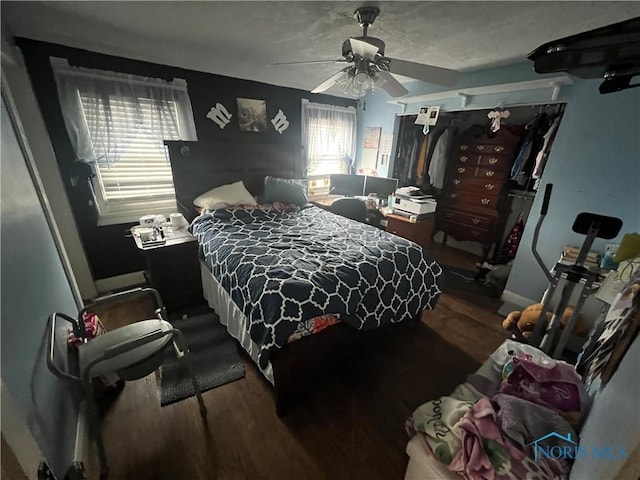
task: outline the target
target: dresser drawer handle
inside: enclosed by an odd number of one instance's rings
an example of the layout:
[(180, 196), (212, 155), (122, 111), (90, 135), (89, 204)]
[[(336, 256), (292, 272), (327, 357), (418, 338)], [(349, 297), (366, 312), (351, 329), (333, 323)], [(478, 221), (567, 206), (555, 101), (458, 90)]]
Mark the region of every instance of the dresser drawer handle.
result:
[(484, 148), (484, 146), (482, 145), (478, 145), (476, 146), (477, 150), (482, 151)]
[(457, 194), (456, 193), (452, 193), (450, 196), (450, 198), (456, 198), (457, 196)]
[(458, 173), (463, 173), (467, 170), (463, 167), (461, 167), (457, 169)]
[(480, 232), (473, 230), (471, 230), (471, 236), (474, 237), (478, 237), (480, 234)]
[(474, 217), (472, 220), (472, 222), (474, 225), (478, 225), (479, 224), (481, 220), (477, 218)]
[(494, 149), (495, 152), (500, 152), (504, 150), (504, 147), (502, 146), (495, 146)]
[(495, 165), (498, 161), (498, 159), (494, 157), (493, 157), (489, 159), (488, 162), (491, 165)]
[(466, 145), (460, 145), (460, 147), (459, 147), (461, 151), (464, 151), (468, 149), (468, 146)]
[(460, 162), (465, 163), (468, 159), (468, 157), (466, 156), (462, 156), (460, 157), (459, 158)]
[(484, 198), (480, 200), (483, 205), (488, 205), (490, 203), (490, 199)]
[(485, 171), (485, 176), (491, 177), (495, 175), (493, 174), (496, 173), (492, 170), (489, 170)]
[(461, 181), (459, 179), (455, 179), (454, 182), (455, 185), (460, 185)]
[(485, 189), (490, 190), (492, 190), (496, 187), (494, 186), (496, 185), (492, 184), (489, 183), (484, 185)]

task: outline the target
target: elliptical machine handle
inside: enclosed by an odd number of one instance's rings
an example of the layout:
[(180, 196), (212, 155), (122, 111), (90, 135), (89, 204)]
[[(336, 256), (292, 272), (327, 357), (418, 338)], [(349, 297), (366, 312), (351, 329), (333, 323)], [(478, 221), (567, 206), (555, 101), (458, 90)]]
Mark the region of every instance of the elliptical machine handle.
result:
[(552, 282), (553, 278), (546, 265), (545, 265), (536, 248), (541, 227), (548, 210), (553, 185), (549, 183), (546, 184), (543, 202), (541, 209), (541, 214), (535, 228), (531, 247), (534, 257), (550, 283)]
[(550, 202), (551, 193), (552, 193), (553, 184), (549, 183), (547, 183), (545, 189), (543, 203), (541, 209), (541, 215), (546, 215), (548, 211), (548, 207)]

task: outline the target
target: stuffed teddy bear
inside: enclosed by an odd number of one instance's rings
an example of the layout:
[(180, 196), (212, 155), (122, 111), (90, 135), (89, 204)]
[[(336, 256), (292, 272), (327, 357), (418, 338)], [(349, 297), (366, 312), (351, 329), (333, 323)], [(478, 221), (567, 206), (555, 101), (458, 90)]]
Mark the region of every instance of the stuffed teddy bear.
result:
[[(543, 304), (539, 303), (528, 306), (524, 311), (516, 311), (509, 313), (503, 322), (502, 327), (510, 331), (516, 327), (526, 339), (531, 336), (535, 326), (540, 317)], [(574, 334), (581, 336), (586, 336), (589, 330), (588, 326), (584, 322), (581, 315), (579, 315), (573, 329)], [(563, 329), (573, 314), (574, 310), (573, 306), (567, 306), (561, 319), (561, 324)], [(547, 319), (550, 320), (552, 316), (552, 312), (546, 312)]]

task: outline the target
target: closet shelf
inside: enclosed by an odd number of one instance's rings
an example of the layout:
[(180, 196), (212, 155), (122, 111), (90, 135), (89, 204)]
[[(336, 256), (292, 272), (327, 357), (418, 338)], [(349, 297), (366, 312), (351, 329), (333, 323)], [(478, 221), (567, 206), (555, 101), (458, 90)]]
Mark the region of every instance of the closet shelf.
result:
[[(467, 88), (399, 98), (387, 102), (391, 104), (404, 105), (419, 103), (427, 103), (431, 101), (460, 97), (462, 102), (461, 108), (464, 109), (469, 101), (469, 97), (484, 95), (506, 93), (549, 88), (551, 91), (550, 101), (555, 101), (559, 98), (560, 87), (573, 84), (573, 80), (568, 75), (560, 75), (562, 76), (550, 77), (533, 80)], [(503, 105), (506, 107), (510, 105)]]

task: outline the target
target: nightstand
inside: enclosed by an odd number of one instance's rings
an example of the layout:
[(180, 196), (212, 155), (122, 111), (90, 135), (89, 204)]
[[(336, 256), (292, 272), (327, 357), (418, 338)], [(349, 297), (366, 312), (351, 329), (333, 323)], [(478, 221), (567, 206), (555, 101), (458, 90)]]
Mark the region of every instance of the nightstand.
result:
[(195, 237), (183, 228), (169, 233), (164, 243), (147, 245), (143, 244), (139, 236), (133, 235), (137, 246), (144, 255), (147, 267), (146, 274), (148, 283), (158, 290), (165, 306), (169, 310), (197, 304), (203, 301), (202, 287), (198, 254), (198, 244)]
[(435, 214), (431, 215), (424, 219), (411, 223), (409, 218), (393, 214), (386, 215), (387, 222), (386, 231), (402, 237), (421, 245), (425, 249), (430, 249), (432, 240), (432, 234), (435, 218)]

